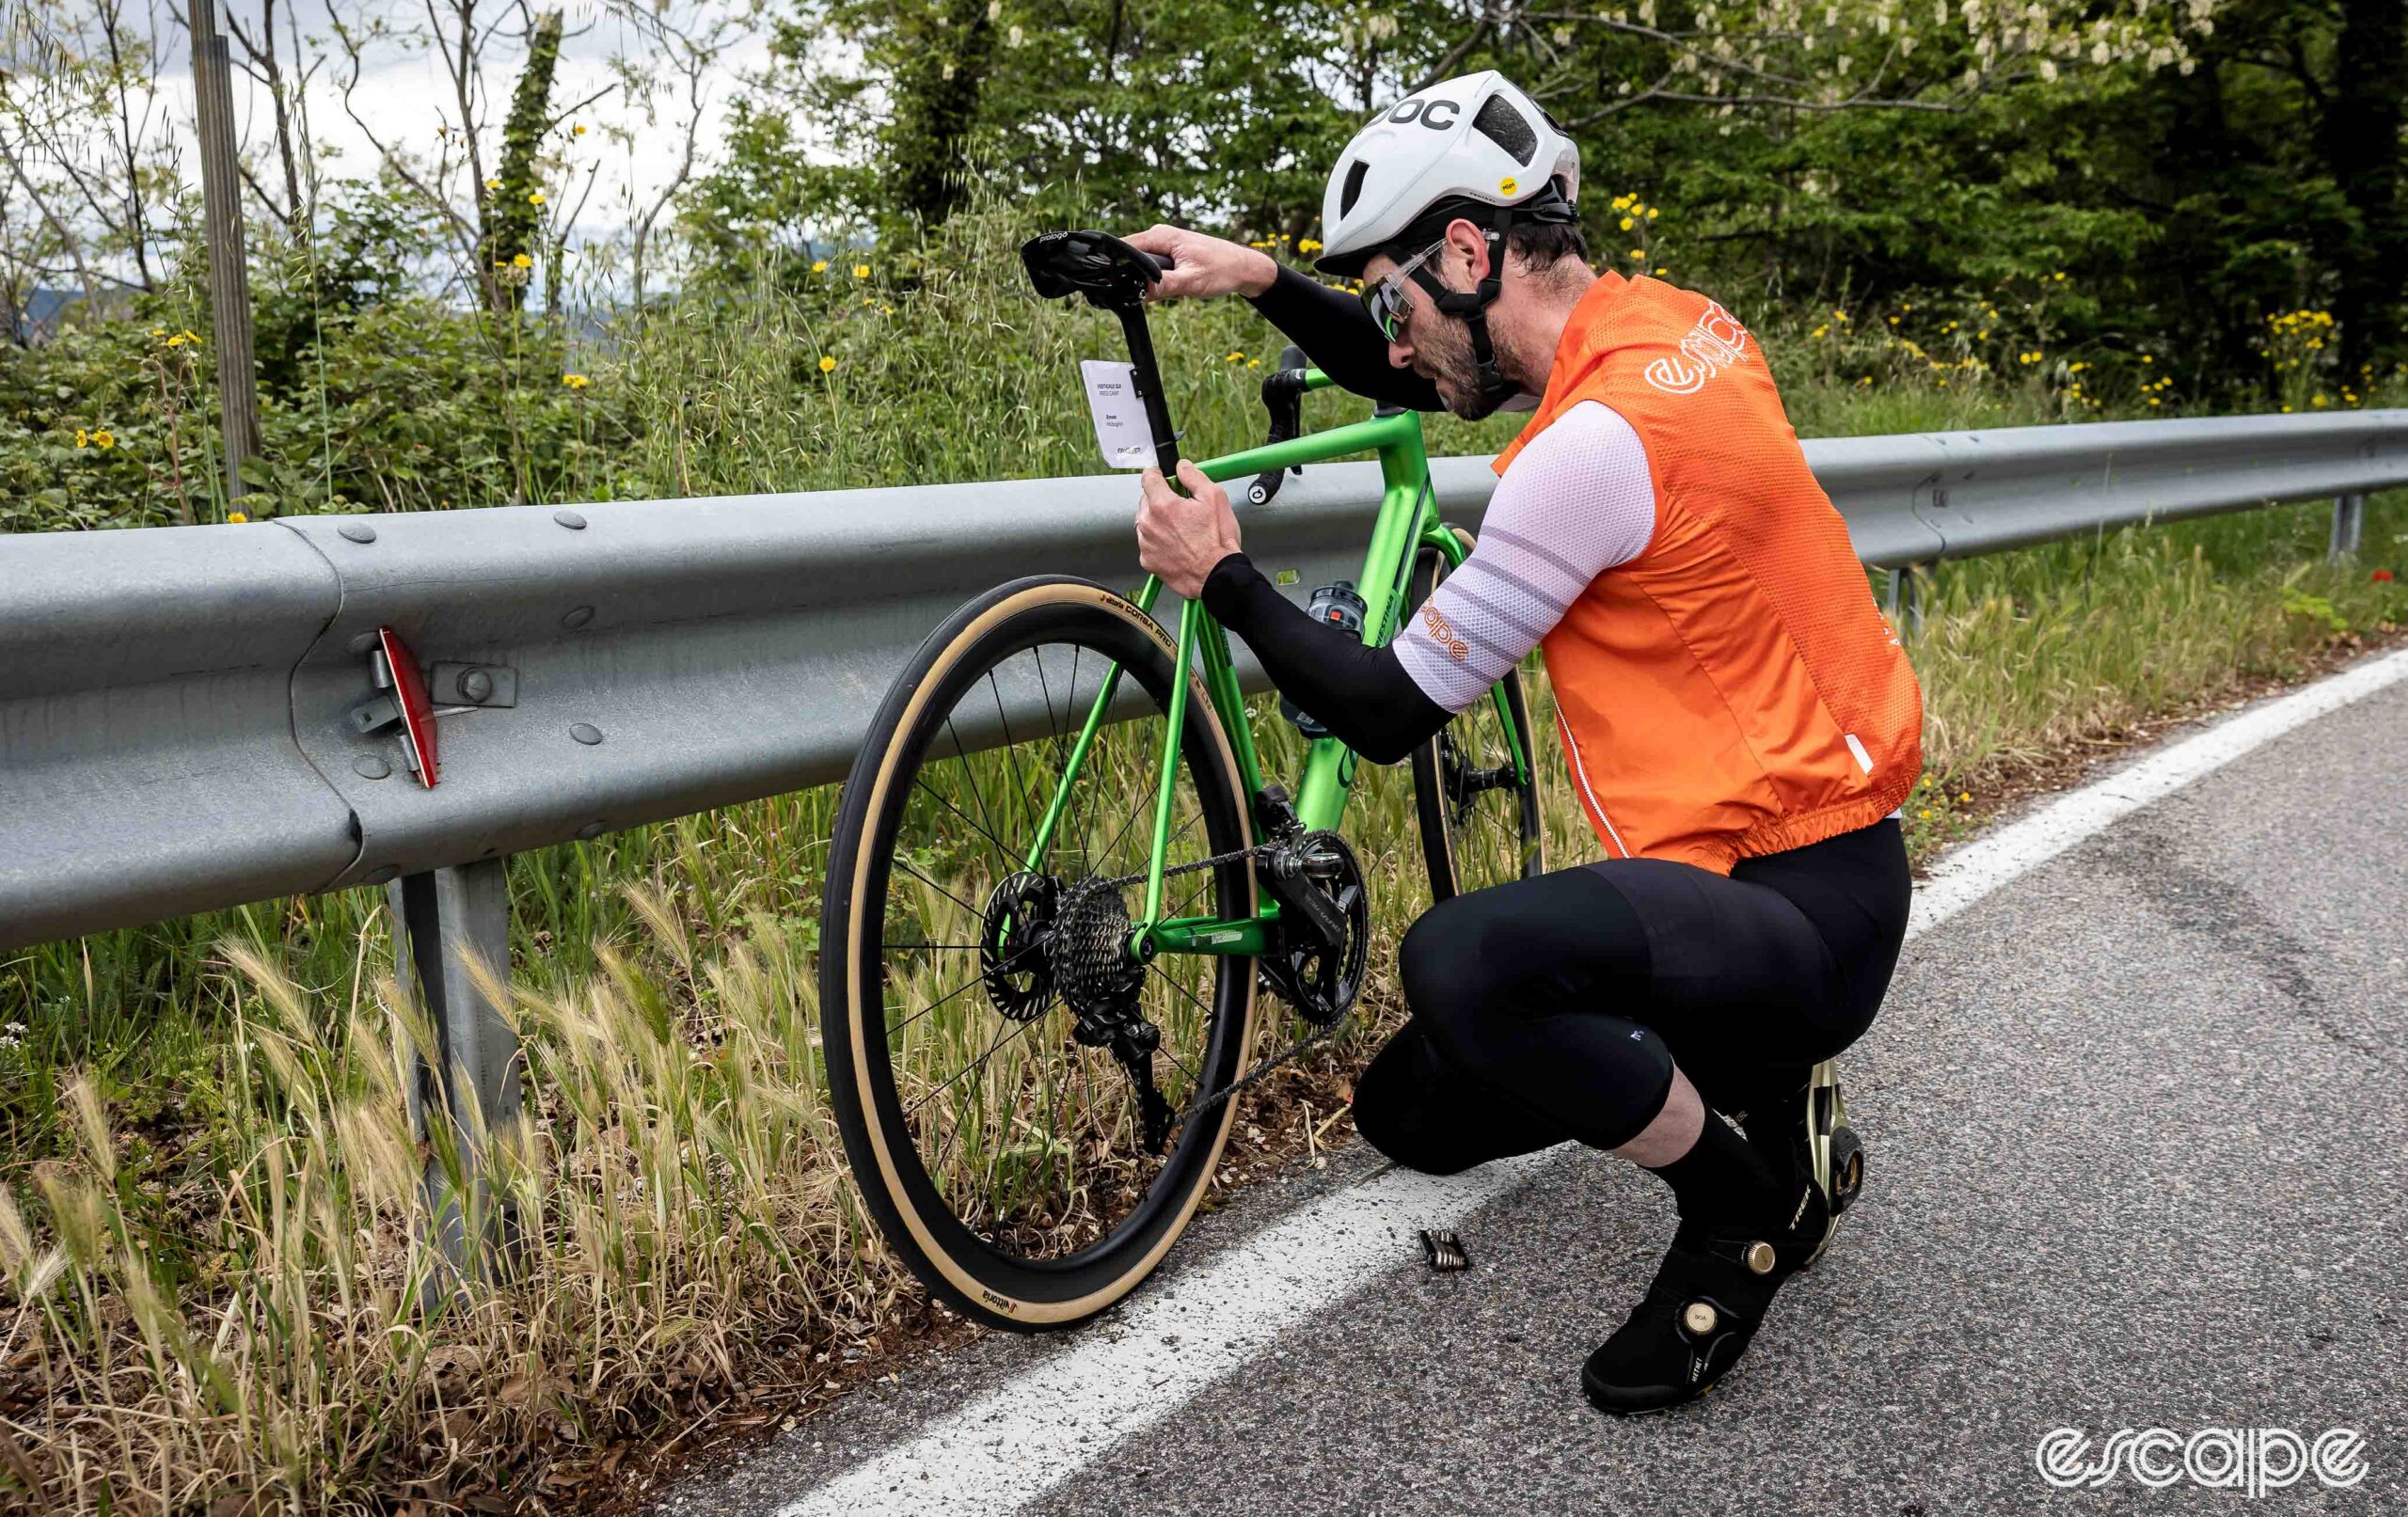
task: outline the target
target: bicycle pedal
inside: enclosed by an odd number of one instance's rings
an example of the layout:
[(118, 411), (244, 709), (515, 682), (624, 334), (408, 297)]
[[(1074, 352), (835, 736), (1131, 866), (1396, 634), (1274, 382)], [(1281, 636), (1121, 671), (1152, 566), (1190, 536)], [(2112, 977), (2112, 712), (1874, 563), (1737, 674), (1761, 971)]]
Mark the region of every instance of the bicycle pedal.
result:
[(1419, 1236), (1429, 1267), (1435, 1272), (1446, 1272), (1468, 1269), (1468, 1257), (1456, 1232), (1450, 1229), (1421, 1229)]

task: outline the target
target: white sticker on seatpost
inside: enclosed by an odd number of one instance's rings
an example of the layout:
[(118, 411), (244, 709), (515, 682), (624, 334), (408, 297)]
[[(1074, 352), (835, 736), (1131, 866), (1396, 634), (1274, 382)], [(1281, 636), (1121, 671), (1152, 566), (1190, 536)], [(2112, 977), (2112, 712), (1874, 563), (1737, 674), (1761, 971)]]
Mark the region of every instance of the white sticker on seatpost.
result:
[(1108, 466), (1118, 468), (1143, 468), (1155, 462), (1151, 433), (1134, 380), (1133, 363), (1099, 360), (1081, 360), (1081, 368), (1101, 454)]

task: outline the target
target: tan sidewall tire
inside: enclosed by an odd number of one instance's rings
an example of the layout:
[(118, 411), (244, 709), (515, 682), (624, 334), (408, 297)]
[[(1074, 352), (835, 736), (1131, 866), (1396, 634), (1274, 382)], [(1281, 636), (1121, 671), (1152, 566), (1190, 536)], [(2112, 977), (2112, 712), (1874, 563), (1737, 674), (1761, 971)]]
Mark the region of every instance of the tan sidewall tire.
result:
[[(917, 1209), (886, 1130), (863, 1098), (868, 1158), (877, 1182), (902, 1221), (910, 1238), (894, 1240), (923, 1259), (938, 1278), (927, 1280), (967, 1310), (994, 1325), (1027, 1330), (1071, 1325), (1105, 1310), (1145, 1280), (1188, 1225), (1209, 1184), (1234, 1122), (1237, 1101), (1226, 1101), (1214, 1116), (1208, 1151), (1171, 1222), (1152, 1243), (1105, 1284), (1069, 1300), (1036, 1301), (1001, 1293), (948, 1250)], [(929, 699), (964, 657), (1003, 623), (1037, 608), (1068, 602), (1093, 607), (1138, 625), (1173, 659), (1177, 650), (1153, 619), (1113, 592), (1078, 580), (1049, 580), (1029, 585), (995, 602), (955, 634), (921, 674), (910, 703), (886, 733), (887, 745), (871, 778), (863, 815), (879, 819), (897, 778), (902, 735), (912, 731)], [(864, 1003), (865, 961), (880, 900), (869, 890), (875, 849), (857, 846), (845, 924), (844, 1006), (854, 1089), (864, 1094), (873, 1088), (869, 1051), (873, 1035), (883, 1046), (885, 1007)], [(1199, 676), (1191, 672), (1187, 721), (1206, 733), (1232, 797), (1242, 845), (1252, 841), (1236, 760)], [(1238, 1063), (1243, 1069), (1254, 1041), (1257, 996), (1253, 960), (1232, 960), (1244, 977)], [(1250, 863), (1246, 868), (1246, 909), (1253, 909), (1256, 893)]]

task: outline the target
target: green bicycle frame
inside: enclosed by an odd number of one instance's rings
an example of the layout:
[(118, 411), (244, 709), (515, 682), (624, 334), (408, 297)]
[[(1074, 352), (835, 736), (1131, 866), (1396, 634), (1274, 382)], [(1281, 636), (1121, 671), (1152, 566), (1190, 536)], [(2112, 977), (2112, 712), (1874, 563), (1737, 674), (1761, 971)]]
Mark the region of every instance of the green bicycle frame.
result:
[[(1368, 452), (1376, 454), (1382, 469), (1383, 497), (1356, 586), (1366, 605), (1361, 639), (1370, 646), (1384, 645), (1395, 632), (1417, 553), (1427, 546), (1460, 565), (1466, 549), (1436, 517), (1418, 413), (1400, 411), (1203, 462), (1201, 471), (1216, 482)], [(1199, 670), (1204, 689), (1232, 744), (1248, 806), (1263, 787), (1260, 766), (1226, 633), (1198, 600), (1181, 605), (1175, 668), (1161, 754), (1143, 914), (1133, 929), (1133, 946), (1143, 959), (1165, 952), (1247, 956), (1266, 953), (1278, 907), (1270, 901), (1253, 917), (1235, 919), (1196, 917), (1161, 921), (1163, 885), (1175, 797), (1175, 782), (1190, 697), (1189, 669)], [(1338, 830), (1359, 760), (1335, 736), (1311, 741), (1294, 804), (1307, 830)], [(1121, 666), (1110, 667), (1064, 765), (1062, 774), (1022, 866), (1039, 874), (1069, 797), (1118, 687)], [(1490, 692), (1512, 747), (1518, 780), (1528, 782), (1531, 759), (1527, 737), (1511, 719), (1501, 684)], [(1150, 615), (1162, 589), (1160, 578), (1149, 576), (1133, 599)], [(1324, 388), (1332, 382), (1318, 369), (1307, 371), (1306, 389)]]

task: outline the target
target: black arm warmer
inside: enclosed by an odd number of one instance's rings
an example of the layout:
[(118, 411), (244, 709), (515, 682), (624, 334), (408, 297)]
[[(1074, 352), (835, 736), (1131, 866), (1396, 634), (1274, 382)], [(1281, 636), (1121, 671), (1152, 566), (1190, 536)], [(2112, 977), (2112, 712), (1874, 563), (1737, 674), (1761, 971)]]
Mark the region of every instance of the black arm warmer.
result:
[(1421, 411), (1444, 410), (1434, 382), (1387, 362), (1386, 344), (1358, 298), (1282, 265), (1273, 286), (1261, 295), (1247, 297), (1251, 305), (1298, 346), (1339, 387), (1381, 403)]
[(1279, 593), (1244, 553), (1231, 553), (1217, 562), (1202, 588), (1206, 608), (1252, 650), (1281, 691), (1360, 755), (1379, 764), (1398, 762), (1442, 729), (1450, 715), (1425, 694), (1405, 671), (1392, 647), (1368, 647), (1344, 629), (1316, 621)]

